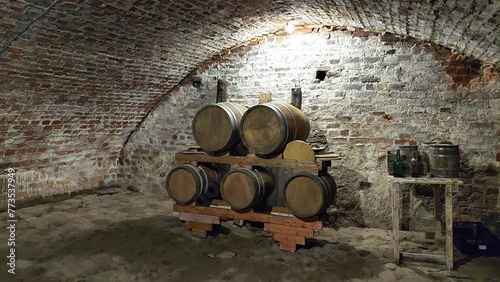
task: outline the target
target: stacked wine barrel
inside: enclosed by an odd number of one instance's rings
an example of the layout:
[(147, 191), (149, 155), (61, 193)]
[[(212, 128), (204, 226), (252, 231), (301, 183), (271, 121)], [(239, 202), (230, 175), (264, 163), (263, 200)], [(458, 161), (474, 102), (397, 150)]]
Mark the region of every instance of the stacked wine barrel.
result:
[[(222, 198), (233, 210), (241, 211), (268, 206), (285, 206), (297, 217), (311, 217), (324, 213), (332, 203), (336, 192), (336, 185), (333, 177), (323, 170), (315, 174), (301, 170), (300, 166), (293, 168), (293, 173), (283, 173), (284, 167), (269, 167), (253, 165), (249, 167), (240, 167), (234, 164), (219, 164), (198, 162), (196, 166), (185, 164), (175, 167), (167, 176), (166, 187), (169, 195), (178, 205), (189, 205), (193, 204), (209, 206), (211, 199)], [(216, 157), (226, 155), (246, 157), (249, 152), (255, 155), (247, 157), (267, 159), (279, 158), (288, 143), (297, 140), (306, 141), (310, 130), (309, 121), (301, 110), (285, 102), (272, 102), (256, 105), (248, 109), (235, 103), (224, 102), (205, 106), (198, 110), (192, 121), (193, 136), (199, 146), (209, 155)], [(271, 197), (276, 194), (280, 197)], [(279, 199), (270, 201), (271, 198)]]

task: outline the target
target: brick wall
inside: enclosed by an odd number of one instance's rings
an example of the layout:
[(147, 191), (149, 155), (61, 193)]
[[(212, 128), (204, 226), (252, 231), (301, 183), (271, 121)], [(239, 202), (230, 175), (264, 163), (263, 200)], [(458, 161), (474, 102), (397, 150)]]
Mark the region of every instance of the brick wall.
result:
[[(191, 88), (183, 86), (173, 92), (168, 92), (199, 65), (199, 71), (234, 54), (243, 58), (247, 52), (254, 57), (260, 57), (252, 47), (261, 44), (279, 44), (284, 37), (275, 37), (289, 20), (305, 26), (348, 26), (373, 31), (385, 31), (433, 42), (457, 50), (480, 60), (498, 64), (498, 36), (497, 5), (490, 1), (356, 1), (346, 0), (324, 1), (270, 1), (244, 0), (189, 1), (37, 0), (11, 0), (0, 6), (0, 103), (2, 107), (0, 118), (0, 171), (3, 179), (8, 168), (16, 168), (19, 181), (18, 198), (27, 198), (119, 184), (145, 187), (149, 183), (161, 191), (160, 181), (173, 161), (168, 156), (157, 163), (152, 171), (148, 164), (166, 154), (170, 154), (190, 140), (188, 121), (198, 106), (212, 101), (215, 81), (208, 73), (199, 73), (204, 76), (203, 88), (193, 92)], [(254, 90), (260, 87), (271, 90), (277, 95), (285, 95), (284, 81), (297, 69), (261, 67), (258, 60), (250, 71), (243, 61), (235, 62), (235, 66), (221, 65), (221, 75), (226, 76), (224, 68), (245, 70), (230, 88), (234, 99), (250, 105), (255, 99)], [(461, 88), (482, 89), (498, 74), (476, 64), (474, 60), (462, 60), (454, 55), (437, 53), (447, 62), (444, 66), (454, 92), (463, 96), (486, 95), (487, 91), (465, 92)], [(321, 128), (315, 128), (315, 136), (323, 136), (331, 142), (364, 137), (354, 128), (338, 128), (331, 122), (324, 135)], [(359, 91), (359, 87), (371, 92), (406, 89), (401, 83), (381, 80), (381, 84), (352, 81), (352, 90)], [(337, 99), (342, 99), (342, 87), (332, 88), (334, 94), (322, 89), (326, 83), (306, 84), (300, 82), (311, 95), (325, 91)], [(140, 123), (147, 116), (147, 120), (164, 118), (168, 125)], [(175, 115), (158, 114), (173, 101)], [(402, 55), (401, 60), (412, 59), (411, 54), (401, 54), (390, 49), (387, 55)], [(344, 120), (348, 124), (355, 124), (357, 119), (346, 112)], [(371, 40), (369, 34), (357, 28), (356, 36)], [(270, 75), (260, 81), (252, 69)], [(332, 82), (345, 74), (330, 72), (329, 78)], [(117, 166), (124, 165), (124, 178), (118, 177)], [(456, 108), (449, 106), (442, 113), (453, 115)], [(475, 70), (474, 77), (463, 76), (466, 69)], [(383, 39), (390, 45), (398, 40), (390, 36)], [(334, 66), (336, 58), (332, 56), (332, 62), (324, 61), (325, 67)], [(124, 150), (123, 145), (134, 130), (130, 143)], [(5, 190), (2, 185), (0, 201), (4, 204)], [(380, 110), (372, 118), (387, 117)], [(319, 51), (307, 46), (305, 54)], [(348, 60), (344, 59), (336, 65), (348, 66)], [(351, 64), (355, 65), (357, 54), (353, 54)], [(305, 108), (312, 113), (314, 109), (305, 103)], [(356, 99), (367, 98), (358, 92)], [(317, 68), (316, 63), (311, 62), (310, 68)], [(478, 121), (478, 126), (490, 126)], [(183, 106), (189, 110), (178, 112)], [(369, 87), (387, 87), (374, 90)], [(140, 134), (150, 135), (146, 140)], [(148, 115), (161, 99), (160, 104)], [(297, 32), (309, 32), (307, 28)]]
[[(329, 150), (342, 154), (343, 160), (334, 163), (332, 171), (340, 188), (335, 207), (329, 211), (335, 224), (351, 224), (382, 227), (390, 227), (390, 191), (386, 173), (385, 152), (408, 142), (417, 144), (435, 137), (443, 137), (460, 146), (462, 159), (460, 176), (466, 184), (456, 197), (456, 214), (471, 216), (487, 223), (496, 233), (500, 232), (498, 224), (499, 199), (498, 192), (498, 157), (500, 150), (498, 142), (499, 86), (497, 75), (491, 67), (472, 59), (462, 58), (446, 49), (415, 40), (401, 40), (389, 34), (380, 35), (359, 31), (341, 31), (313, 30), (309, 34), (271, 37), (255, 45), (240, 48), (224, 61), (204, 67), (197, 75), (203, 79), (199, 90), (187, 82), (174, 90), (154, 110), (126, 145), (125, 172), (130, 181), (126, 183), (140, 190), (164, 194), (166, 175), (174, 165), (173, 154), (193, 142), (190, 129), (192, 117), (201, 106), (215, 102), (217, 78), (227, 79), (228, 100), (250, 106), (257, 104), (261, 92), (271, 92), (274, 100), (289, 100), (292, 87), (301, 86), (303, 94), (303, 110), (308, 117), (312, 128), (310, 142), (326, 142)], [(315, 78), (318, 70), (327, 72), (324, 81)]]

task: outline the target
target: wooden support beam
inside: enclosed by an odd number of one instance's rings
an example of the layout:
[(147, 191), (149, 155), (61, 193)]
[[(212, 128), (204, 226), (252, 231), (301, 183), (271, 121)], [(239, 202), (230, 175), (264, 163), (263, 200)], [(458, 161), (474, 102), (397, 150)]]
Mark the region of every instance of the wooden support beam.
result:
[(213, 224), (220, 224), (220, 218), (218, 217), (206, 215), (198, 214), (186, 213), (182, 213), (182, 211), (179, 215), (179, 219), (182, 220), (186, 221), (197, 222)]
[(264, 226), (264, 230), (269, 231), (275, 233), (279, 233), (292, 235), (301, 236), (305, 237), (310, 238), (314, 237), (314, 233), (313, 229), (304, 228), (296, 227), (292, 227), (288, 226), (269, 223), (265, 223)]
[(260, 93), (259, 105), (260, 104), (262, 104), (267, 103), (272, 101), (272, 94), (269, 92), (262, 92), (264, 93)]
[(291, 103), (293, 106), (299, 109), (301, 109), (302, 99), (302, 92), (300, 87), (295, 87), (297, 88), (292, 88)]
[(217, 90), (216, 103), (225, 102), (227, 101), (227, 96), (226, 87), (227, 83), (226, 81), (222, 79), (218, 79), (217, 82)]
[(454, 266), (453, 249), (453, 219), (452, 208), (453, 202), (452, 204), (453, 199), (452, 184), (445, 184), (445, 204), (446, 238), (446, 266), (448, 270), (453, 270)]
[(212, 229), (213, 225), (209, 223), (199, 222), (186, 221), (186, 227), (193, 229), (204, 230), (208, 231), (212, 231)]
[(279, 242), (280, 248), (282, 250), (293, 252), (296, 251), (296, 245), (305, 245), (305, 237), (287, 234), (277, 233), (273, 233), (273, 238), (274, 240)]
[(424, 261), (436, 262), (441, 264), (445, 264), (446, 260), (446, 256), (444, 255), (428, 254), (420, 253), (416, 253), (402, 252), (401, 255), (403, 260), (407, 258), (415, 260)]
[(405, 185), (394, 181), (393, 186), (393, 190), (392, 217), (393, 221), (392, 223), (393, 227), (394, 259), (394, 263), (398, 265), (400, 264), (399, 242), (400, 238), (399, 236), (400, 224), (400, 204), (399, 206), (400, 197), (401, 185)]
[(207, 236), (207, 232), (206, 230), (192, 229), (192, 236), (198, 237), (201, 238), (206, 238)]

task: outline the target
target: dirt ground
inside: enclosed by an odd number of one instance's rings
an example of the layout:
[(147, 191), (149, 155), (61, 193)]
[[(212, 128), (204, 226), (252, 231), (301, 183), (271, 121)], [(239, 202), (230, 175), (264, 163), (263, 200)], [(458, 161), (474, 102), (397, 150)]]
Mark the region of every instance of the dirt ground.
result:
[(16, 275), (8, 273), (6, 267), (8, 253), (6, 212), (2, 214), (0, 243), (1, 265), (0, 281), (426, 281), (430, 280), (461, 281), (500, 281), (500, 257), (460, 258), (455, 271), (446, 271), (443, 266), (429, 263), (405, 262), (399, 266), (392, 263), (392, 250), (391, 231), (371, 228), (325, 228), (313, 239), (293, 253), (281, 251), (268, 233), (250, 224), (240, 227), (233, 225), (231, 221), (224, 222), (217, 231), (206, 239), (194, 238), (172, 210), (172, 201), (162, 197), (138, 193), (121, 189), (117, 194), (100, 196), (96, 195), (81, 195), (74, 198), (55, 203), (39, 205), (18, 210), (19, 220), (16, 224)]

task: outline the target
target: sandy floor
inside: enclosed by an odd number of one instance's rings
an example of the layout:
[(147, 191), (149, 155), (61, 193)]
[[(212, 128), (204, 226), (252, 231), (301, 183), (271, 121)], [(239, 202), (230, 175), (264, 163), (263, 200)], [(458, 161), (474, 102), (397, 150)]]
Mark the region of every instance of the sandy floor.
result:
[(2, 262), (0, 281), (220, 281), (224, 280), (237, 281), (415, 281), (439, 280), (460, 281), (500, 281), (500, 257), (488, 258), (462, 259), (457, 270), (450, 272), (440, 265), (410, 262), (397, 266), (392, 263), (392, 251), (391, 232), (379, 229), (343, 228), (337, 230), (326, 228), (318, 233), (316, 238), (294, 253), (282, 252), (268, 233), (248, 224), (240, 228), (226, 221), (218, 230), (217, 235), (202, 239), (193, 237), (172, 211), (172, 202), (168, 199), (121, 190), (118, 194), (102, 196), (92, 195), (80, 196), (57, 203), (40, 205), (22, 209), (17, 211), (20, 218), (16, 225), (16, 275), (9, 274), (6, 269), (7, 251), (6, 213), (2, 213), (0, 247)]

